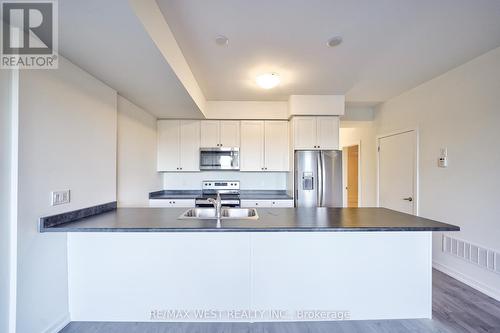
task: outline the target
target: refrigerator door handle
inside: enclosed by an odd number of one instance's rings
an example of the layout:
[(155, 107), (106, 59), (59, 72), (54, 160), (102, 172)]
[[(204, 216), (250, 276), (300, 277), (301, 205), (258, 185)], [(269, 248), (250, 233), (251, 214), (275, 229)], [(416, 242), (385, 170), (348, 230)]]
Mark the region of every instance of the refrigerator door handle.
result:
[(326, 173), (326, 169), (325, 156), (324, 151), (321, 151), (321, 155), (322, 171), (322, 177), (321, 175), (322, 181), (322, 187), (321, 206), (324, 207), (325, 207), (325, 200), (327, 188), (326, 187), (326, 178), (327, 180)]
[(317, 164), (318, 168), (318, 173), (317, 178), (318, 184), (317, 189), (318, 207), (322, 207), (323, 205), (324, 182), (323, 171), (324, 169), (322, 152), (320, 151), (319, 151), (317, 156), (318, 156)]

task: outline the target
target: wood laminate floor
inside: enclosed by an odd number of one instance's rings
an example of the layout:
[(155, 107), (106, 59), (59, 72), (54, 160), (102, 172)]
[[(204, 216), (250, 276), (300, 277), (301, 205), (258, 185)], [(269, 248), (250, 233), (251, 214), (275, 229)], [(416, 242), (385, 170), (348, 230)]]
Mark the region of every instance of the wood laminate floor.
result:
[(433, 332), (452, 333), (476, 333), (489, 332), (500, 333), (500, 302), (493, 299), (438, 271), (433, 270), (433, 319), (404, 320), (362, 321), (328, 322), (296, 322), (274, 323), (136, 323), (90, 322), (73, 322), (66, 326), (60, 333), (227, 333), (327, 333), (331, 332), (356, 333), (421, 333)]

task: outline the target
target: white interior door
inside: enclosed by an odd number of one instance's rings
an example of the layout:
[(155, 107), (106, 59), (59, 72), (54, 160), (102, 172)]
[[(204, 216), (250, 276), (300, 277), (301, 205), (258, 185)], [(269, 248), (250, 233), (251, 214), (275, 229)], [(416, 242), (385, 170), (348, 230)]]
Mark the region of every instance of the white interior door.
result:
[(410, 214), (417, 214), (416, 190), (417, 184), (416, 171), (417, 173), (416, 136), (415, 130), (379, 138), (379, 206), (399, 211)]

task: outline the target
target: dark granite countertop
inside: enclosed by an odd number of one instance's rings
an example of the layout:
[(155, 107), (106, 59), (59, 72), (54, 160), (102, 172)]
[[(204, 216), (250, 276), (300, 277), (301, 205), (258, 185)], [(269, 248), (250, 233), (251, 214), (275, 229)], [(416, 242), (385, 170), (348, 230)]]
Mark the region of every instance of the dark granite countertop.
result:
[(202, 192), (200, 189), (200, 191), (196, 190), (160, 190), (162, 191), (158, 191), (149, 193), (149, 199), (194, 199), (197, 197), (201, 196)]
[(240, 190), (240, 199), (243, 200), (291, 200), (294, 198), (288, 195), (286, 191), (282, 190)]
[[(287, 192), (283, 190), (240, 190), (240, 199), (245, 200), (292, 200), (293, 198), (287, 194)], [(149, 199), (193, 199), (197, 197), (201, 196), (202, 192), (197, 190), (163, 190), (149, 193)]]
[(222, 220), (218, 227), (216, 220), (183, 220), (177, 219), (187, 208), (120, 208), (100, 214), (83, 218), (74, 222), (69, 222), (47, 227), (40, 226), (40, 232), (309, 232), (341, 232), (364, 231), (459, 231), (459, 227), (382, 208), (258, 208), (259, 220)]

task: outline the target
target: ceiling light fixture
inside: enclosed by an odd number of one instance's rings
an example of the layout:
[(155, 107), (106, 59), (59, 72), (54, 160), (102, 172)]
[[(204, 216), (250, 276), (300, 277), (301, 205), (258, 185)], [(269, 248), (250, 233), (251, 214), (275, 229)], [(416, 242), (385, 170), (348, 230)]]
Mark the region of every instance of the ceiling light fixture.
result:
[(216, 44), (220, 46), (227, 46), (229, 42), (228, 38), (227, 37), (222, 35), (217, 35), (215, 39)]
[(338, 45), (342, 43), (343, 40), (341, 36), (337, 36), (330, 38), (327, 42), (327, 46), (332, 47), (338, 46)]
[(278, 74), (276, 73), (265, 73), (267, 74), (263, 74), (256, 77), (256, 81), (257, 85), (264, 89), (271, 89), (277, 86), (280, 82), (280, 78)]

